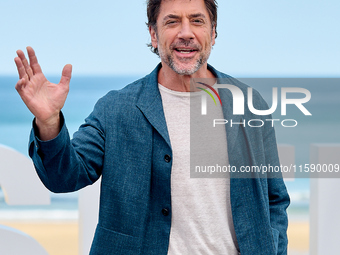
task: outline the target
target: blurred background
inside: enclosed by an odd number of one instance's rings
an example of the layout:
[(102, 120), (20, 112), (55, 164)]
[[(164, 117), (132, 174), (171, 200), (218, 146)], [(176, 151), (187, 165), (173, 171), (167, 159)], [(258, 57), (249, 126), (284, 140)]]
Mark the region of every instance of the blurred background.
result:
[[(119, 89), (131, 82), (151, 72), (159, 62), (159, 58), (146, 46), (150, 39), (146, 25), (146, 1), (131, 0), (128, 5), (123, 1), (76, 1), (72, 0), (48, 1), (36, 0), (28, 1), (20, 0), (10, 1), (0, 0), (0, 7), (0, 122), (0, 143), (27, 155), (27, 146), (32, 117), (14, 89), (17, 79), (16, 68), (13, 60), (17, 49), (24, 50), (27, 45), (32, 46), (35, 50), (43, 70), (49, 80), (58, 83), (63, 66), (68, 63), (73, 64), (73, 75), (70, 86), (70, 92), (63, 111), (71, 134), (75, 131), (92, 110), (96, 101), (110, 90)], [(218, 22), (217, 30), (218, 36), (209, 61), (218, 70), (238, 78), (339, 78), (340, 38), (338, 27), (340, 20), (340, 2), (335, 0), (259, 1), (244, 0), (242, 1), (219, 1)], [(78, 254), (78, 194), (51, 194), (51, 205), (41, 206), (8, 206), (4, 200), (4, 193), (0, 190), (0, 224), (14, 227), (23, 231), (37, 239), (50, 254)], [(299, 255), (309, 254), (309, 205), (310, 181), (306, 178), (299, 178), (286, 183), (292, 200), (289, 210), (289, 253)], [(316, 136), (321, 133), (316, 129), (299, 140), (300, 135), (306, 130), (296, 129), (285, 130), (278, 126), (277, 131), (278, 142), (291, 144), (296, 147), (296, 160), (301, 163), (308, 163), (309, 144), (315, 142), (340, 142), (339, 136)], [(331, 135), (340, 128), (338, 114), (335, 118), (321, 122), (329, 127)], [(257, 88), (264, 94), (271, 92), (271, 86)], [(339, 89), (329, 91), (334, 95), (339, 96)], [(314, 117), (313, 124), (320, 124), (321, 120)]]

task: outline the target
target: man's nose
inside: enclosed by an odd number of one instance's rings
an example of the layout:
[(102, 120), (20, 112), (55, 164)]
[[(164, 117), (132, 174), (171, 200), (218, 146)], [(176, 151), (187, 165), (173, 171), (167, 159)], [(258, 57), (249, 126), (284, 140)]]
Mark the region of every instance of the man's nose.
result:
[(178, 38), (186, 40), (195, 38), (195, 34), (193, 32), (191, 25), (189, 21), (185, 20), (186, 21), (182, 21), (182, 22), (179, 33), (178, 34)]

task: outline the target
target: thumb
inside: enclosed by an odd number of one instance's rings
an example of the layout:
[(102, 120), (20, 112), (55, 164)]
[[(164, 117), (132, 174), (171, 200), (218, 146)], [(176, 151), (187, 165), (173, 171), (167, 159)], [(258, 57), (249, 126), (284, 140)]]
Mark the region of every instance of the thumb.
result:
[(68, 65), (65, 65), (62, 72), (62, 76), (60, 82), (60, 84), (68, 85), (71, 79), (72, 69), (72, 65), (70, 64), (66, 64)]

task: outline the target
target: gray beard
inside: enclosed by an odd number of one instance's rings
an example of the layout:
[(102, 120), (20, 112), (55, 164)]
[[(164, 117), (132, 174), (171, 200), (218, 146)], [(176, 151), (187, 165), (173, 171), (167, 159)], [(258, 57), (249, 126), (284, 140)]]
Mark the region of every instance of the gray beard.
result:
[(160, 59), (164, 62), (175, 72), (180, 75), (191, 75), (197, 72), (207, 61), (210, 55), (211, 50), (209, 50), (208, 54), (205, 54), (201, 53), (199, 58), (196, 62), (191, 68), (187, 68), (183, 69), (176, 66), (173, 56), (169, 54), (170, 55), (166, 55), (160, 48), (158, 48)]

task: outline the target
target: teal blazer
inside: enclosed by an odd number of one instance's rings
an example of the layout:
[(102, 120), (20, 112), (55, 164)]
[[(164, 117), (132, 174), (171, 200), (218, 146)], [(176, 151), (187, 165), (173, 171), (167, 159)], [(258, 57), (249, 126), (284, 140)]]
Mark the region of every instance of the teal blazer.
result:
[[(37, 138), (34, 123), (30, 138), (29, 152), (39, 176), (46, 187), (53, 192), (71, 192), (92, 184), (102, 175), (99, 218), (90, 254), (95, 255), (121, 254), (126, 255), (167, 255), (171, 223), (171, 198), (170, 181), (172, 161), (172, 151), (163, 110), (161, 97), (158, 88), (158, 72), (162, 65), (158, 65), (152, 73), (118, 91), (112, 91), (98, 101), (93, 111), (74, 135), (71, 141), (62, 115), (62, 128), (58, 136), (51, 141), (43, 142)], [(230, 194), (233, 222), (241, 255), (260, 255), (287, 254), (287, 237), (286, 232), (288, 223), (286, 209), (289, 204), (289, 197), (282, 178), (266, 178), (255, 176), (248, 178), (232, 175), (230, 182)], [(239, 125), (235, 128), (227, 127), (228, 153), (230, 164), (238, 168), (248, 165), (279, 165), (274, 129), (269, 124), (261, 128), (252, 128)], [(245, 105), (245, 116), (232, 116), (232, 97), (229, 89), (220, 90), (225, 119), (259, 119), (250, 113)], [(208, 69), (218, 78), (224, 78), (240, 88), (246, 96), (247, 86), (216, 70), (209, 64)], [(254, 92), (254, 106), (258, 109), (265, 109), (267, 105), (259, 94)]]

